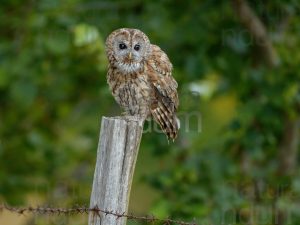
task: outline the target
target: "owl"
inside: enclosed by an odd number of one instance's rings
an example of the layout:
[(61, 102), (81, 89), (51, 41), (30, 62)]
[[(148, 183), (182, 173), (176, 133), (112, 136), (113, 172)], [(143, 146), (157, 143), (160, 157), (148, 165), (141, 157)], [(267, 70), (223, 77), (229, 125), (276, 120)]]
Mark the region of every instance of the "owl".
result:
[(172, 65), (166, 53), (158, 46), (150, 43), (149, 38), (141, 31), (137, 29), (123, 28), (111, 32), (106, 41), (106, 52), (109, 63), (107, 79), (110, 89), (116, 101), (124, 111), (125, 116), (134, 116), (139, 118), (139, 120), (144, 121), (152, 117), (159, 125), (168, 138), (174, 140), (177, 136), (180, 125), (176, 113), (179, 103), (177, 91), (178, 84), (172, 76)]

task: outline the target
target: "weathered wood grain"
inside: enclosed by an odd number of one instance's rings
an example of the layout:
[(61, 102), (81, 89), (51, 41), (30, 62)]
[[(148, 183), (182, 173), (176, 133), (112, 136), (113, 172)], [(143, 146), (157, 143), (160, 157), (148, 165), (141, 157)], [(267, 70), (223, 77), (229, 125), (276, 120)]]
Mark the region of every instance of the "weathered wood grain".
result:
[[(130, 120), (126, 120), (121, 117), (110, 118), (104, 117), (102, 119), (99, 143), (98, 145), (96, 165), (95, 170), (92, 190), (90, 203), (90, 207), (97, 207), (101, 209), (109, 210), (120, 213), (127, 213), (131, 185), (140, 142), (142, 135), (142, 127), (138, 121)], [(89, 219), (89, 225), (126, 225), (126, 218), (118, 218), (112, 215), (104, 215), (100, 213), (100, 217), (90, 212)]]

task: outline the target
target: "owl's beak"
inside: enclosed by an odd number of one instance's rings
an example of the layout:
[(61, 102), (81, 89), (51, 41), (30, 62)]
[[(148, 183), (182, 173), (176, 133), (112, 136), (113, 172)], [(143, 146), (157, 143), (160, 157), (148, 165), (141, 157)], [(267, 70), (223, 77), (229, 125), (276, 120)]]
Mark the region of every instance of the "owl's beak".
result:
[(129, 60), (133, 59), (132, 58), (132, 53), (130, 51), (128, 55)]

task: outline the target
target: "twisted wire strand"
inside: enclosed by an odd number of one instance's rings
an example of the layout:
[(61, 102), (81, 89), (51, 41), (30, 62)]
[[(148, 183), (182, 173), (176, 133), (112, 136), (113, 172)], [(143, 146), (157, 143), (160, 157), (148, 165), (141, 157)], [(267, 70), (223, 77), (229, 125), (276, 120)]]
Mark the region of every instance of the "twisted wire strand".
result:
[(93, 213), (97, 216), (109, 215), (117, 217), (116, 219), (122, 218), (126, 218), (129, 220), (143, 221), (144, 222), (151, 223), (158, 222), (164, 225), (170, 225), (174, 224), (181, 225), (197, 225), (196, 222), (186, 222), (179, 220), (167, 219), (163, 219), (157, 218), (152, 215), (142, 216), (138, 216), (131, 214), (121, 213), (110, 210), (101, 209), (96, 206), (92, 208), (86, 207), (59, 208), (47, 207), (40, 207), (42, 206), (33, 207), (29, 206), (25, 207), (15, 207), (4, 204), (0, 204), (0, 213), (7, 211), (13, 213), (22, 215), (27, 213), (45, 215), (45, 214), (50, 215), (64, 215), (69, 216), (79, 214), (86, 214)]

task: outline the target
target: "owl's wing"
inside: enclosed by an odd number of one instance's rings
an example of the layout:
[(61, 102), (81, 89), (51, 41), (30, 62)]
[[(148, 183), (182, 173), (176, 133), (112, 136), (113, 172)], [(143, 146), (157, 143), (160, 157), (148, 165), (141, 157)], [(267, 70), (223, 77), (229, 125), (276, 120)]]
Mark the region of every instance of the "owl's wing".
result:
[(179, 128), (179, 121), (175, 114), (179, 104), (177, 89), (178, 85), (176, 81), (172, 76), (172, 65), (166, 54), (156, 45), (152, 45), (152, 53), (148, 61), (150, 66), (149, 73), (149, 78), (154, 90), (154, 97), (151, 106), (151, 112), (154, 118), (159, 124), (164, 132), (166, 133), (169, 138), (175, 139)]

